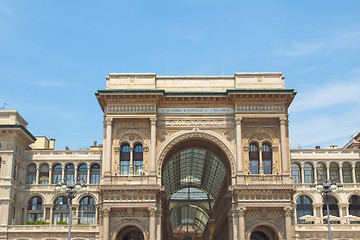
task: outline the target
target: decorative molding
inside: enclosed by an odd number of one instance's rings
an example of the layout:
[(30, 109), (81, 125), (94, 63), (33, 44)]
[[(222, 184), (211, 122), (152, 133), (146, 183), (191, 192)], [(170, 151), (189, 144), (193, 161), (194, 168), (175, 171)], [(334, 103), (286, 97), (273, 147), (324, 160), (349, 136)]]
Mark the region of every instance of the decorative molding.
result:
[(283, 113), (287, 110), (286, 109), (284, 104), (255, 104), (247, 105), (249, 104), (244, 105), (242, 104), (238, 104), (240, 105), (236, 105), (235, 112), (238, 113), (261, 113), (265, 112), (278, 113)]
[(195, 131), (197, 132), (190, 132), (182, 134), (183, 135), (178, 136), (170, 141), (161, 152), (159, 156), (158, 161), (157, 171), (158, 175), (161, 175), (161, 170), (164, 159), (167, 154), (174, 146), (180, 142), (181, 142), (186, 139), (196, 138), (205, 139), (218, 146), (224, 153), (227, 157), (230, 163), (231, 169), (231, 175), (235, 175), (235, 161), (233, 153), (231, 151), (225, 143), (218, 138), (208, 133), (200, 131)]
[(156, 117), (152, 117), (150, 118), (151, 124), (151, 125), (155, 125), (157, 120), (157, 118)]
[(162, 127), (172, 128), (185, 127), (210, 127), (225, 128), (234, 127), (235, 124), (234, 121), (224, 120), (162, 120), (158, 122), (157, 126)]
[(280, 122), (280, 125), (286, 125), (287, 121), (287, 118), (285, 117), (281, 117), (279, 118)]
[(222, 108), (158, 108), (158, 113), (161, 114), (230, 114), (234, 112), (233, 108), (224, 107)]
[(155, 217), (157, 213), (157, 208), (155, 207), (150, 207), (148, 208), (149, 212), (149, 216), (151, 217)]
[(109, 104), (107, 113), (156, 113), (156, 105), (145, 105), (141, 104), (137, 105), (133, 104), (126, 104), (122, 105), (110, 105)]

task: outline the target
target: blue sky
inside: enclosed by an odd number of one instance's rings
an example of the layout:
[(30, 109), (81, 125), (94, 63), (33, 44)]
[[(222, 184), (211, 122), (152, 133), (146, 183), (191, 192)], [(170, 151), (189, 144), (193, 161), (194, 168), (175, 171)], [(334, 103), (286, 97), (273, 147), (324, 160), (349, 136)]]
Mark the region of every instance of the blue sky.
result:
[(94, 95), (97, 89), (105, 89), (105, 78), (109, 72), (151, 72), (161, 75), (232, 75), (236, 72), (282, 72), (286, 77), (286, 87), (295, 89), (298, 93), (289, 111), (291, 148), (313, 148), (317, 145), (325, 147), (335, 144), (342, 146), (359, 130), (360, 114), (360, 0), (334, 1), (307, 0), (299, 1), (256, 1), (185, 0), (149, 1), (102, 1), (0, 0), (0, 108), (7, 102), (6, 109), (16, 109), (29, 123), (28, 129), (36, 136), (45, 136), (56, 139), (56, 148), (84, 149), (95, 141), (102, 142), (102, 123), (103, 115)]

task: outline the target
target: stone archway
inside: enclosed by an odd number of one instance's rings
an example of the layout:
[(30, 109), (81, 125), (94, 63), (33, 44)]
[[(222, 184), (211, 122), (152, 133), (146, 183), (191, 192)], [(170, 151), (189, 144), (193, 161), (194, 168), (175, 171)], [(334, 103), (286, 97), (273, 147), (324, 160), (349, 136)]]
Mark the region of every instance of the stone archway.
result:
[(269, 224), (261, 224), (263, 225), (258, 225), (255, 227), (254, 227), (252, 231), (248, 233), (248, 238), (246, 239), (253, 240), (281, 240), (283, 239), (282, 234), (278, 231), (279, 230), (273, 227), (275, 226), (269, 226)]
[(120, 232), (119, 233), (116, 239), (117, 240), (144, 240), (144, 236), (140, 229), (134, 226), (129, 226), (125, 228)]
[[(172, 142), (165, 146), (159, 156), (158, 176), (161, 176), (162, 184), (165, 189), (165, 197), (163, 207), (163, 211), (170, 222), (166, 229), (171, 229), (168, 233), (168, 238), (182, 239), (187, 236), (193, 239), (219, 239), (213, 235), (224, 236), (224, 232), (228, 233), (228, 221), (224, 221), (228, 210), (231, 206), (231, 199), (227, 198), (228, 186), (230, 185), (234, 170), (234, 159), (232, 153), (224, 142), (215, 136), (204, 132), (189, 132), (181, 134), (173, 139)], [(226, 239), (229, 237), (222, 237), (221, 239)]]
[(148, 232), (141, 222), (138, 221), (133, 219), (126, 219), (122, 221), (114, 228), (114, 229), (111, 234), (111, 240), (149, 240)]

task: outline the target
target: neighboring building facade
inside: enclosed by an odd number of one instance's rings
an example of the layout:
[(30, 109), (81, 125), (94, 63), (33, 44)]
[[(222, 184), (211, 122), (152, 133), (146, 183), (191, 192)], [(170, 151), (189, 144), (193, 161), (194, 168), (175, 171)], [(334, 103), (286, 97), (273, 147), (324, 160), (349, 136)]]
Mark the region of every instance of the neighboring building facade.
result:
[[(321, 195), (310, 192), (310, 185), (330, 177), (344, 186), (344, 190), (335, 195), (331, 207), (332, 214), (342, 218), (333, 225), (334, 239), (360, 239), (360, 225), (350, 219), (349, 215), (360, 216), (360, 204), (358, 191), (360, 163), (359, 137), (355, 137), (344, 149), (289, 150), (288, 108), (296, 94), (293, 89), (285, 89), (282, 73), (237, 73), (233, 76), (157, 76), (153, 74), (115, 74), (106, 77), (106, 89), (97, 91), (96, 96), (104, 114), (104, 133), (103, 146), (95, 144), (87, 150), (54, 150), (55, 140), (44, 137), (35, 138), (26, 128), (27, 122), (15, 111), (0, 111), (0, 211), (0, 239), (65, 239), (67, 234), (68, 210), (68, 200), (64, 194), (53, 189), (58, 181), (81, 179), (87, 181), (87, 191), (78, 193), (73, 201), (72, 238), (114, 240), (143, 239), (147, 240), (246, 239), (327, 239), (327, 226), (323, 220)], [(318, 217), (312, 224), (305, 223), (300, 218), (306, 215)]]

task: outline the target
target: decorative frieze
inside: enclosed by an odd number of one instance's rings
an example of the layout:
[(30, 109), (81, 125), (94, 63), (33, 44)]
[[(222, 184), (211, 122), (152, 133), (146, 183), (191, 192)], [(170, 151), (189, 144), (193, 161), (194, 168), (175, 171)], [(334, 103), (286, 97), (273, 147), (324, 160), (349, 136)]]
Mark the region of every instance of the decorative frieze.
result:
[(283, 113), (287, 110), (286, 109), (284, 104), (254, 104), (250, 105), (246, 104), (247, 105), (240, 104), (242, 105), (238, 104), (240, 105), (236, 105), (235, 112), (238, 113), (262, 113), (266, 112), (275, 113)]
[(156, 113), (156, 105), (146, 105), (140, 104), (142, 105), (129, 104), (125, 104), (127, 105), (109, 105), (107, 111), (107, 113)]
[(233, 128), (235, 125), (234, 121), (228, 120), (161, 120), (156, 124), (160, 127), (176, 128), (187, 127), (192, 127), (190, 128), (197, 127), (207, 127), (228, 128)]
[(161, 114), (230, 114), (234, 112), (233, 109), (234, 108), (228, 108), (224, 107), (226, 108), (158, 108), (158, 113)]

